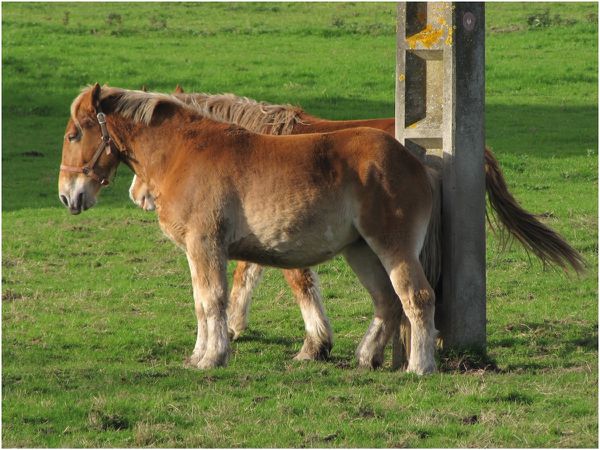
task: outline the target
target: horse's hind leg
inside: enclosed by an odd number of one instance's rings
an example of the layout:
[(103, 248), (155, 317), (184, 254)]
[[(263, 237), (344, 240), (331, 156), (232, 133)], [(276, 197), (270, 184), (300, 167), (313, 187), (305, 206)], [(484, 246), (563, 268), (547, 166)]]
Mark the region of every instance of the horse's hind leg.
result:
[(229, 334), (232, 340), (237, 339), (241, 333), (247, 328), (249, 310), (252, 298), (252, 293), (262, 276), (264, 268), (257, 264), (242, 261), (238, 261), (236, 268), (233, 275), (233, 280), (227, 313), (228, 315), (228, 322)]
[(301, 310), (305, 325), (306, 334), (303, 346), (299, 353), (294, 358), (298, 360), (311, 360), (324, 359), (328, 358), (333, 342), (332, 331), (328, 320), (325, 314), (318, 284), (318, 277), (310, 268), (305, 269), (283, 270), (284, 277), (294, 293), (295, 298)]
[(399, 252), (392, 254), (388, 251), (382, 256), (382, 261), (388, 272), (395, 290), (402, 302), (402, 306), (411, 326), (410, 351), (408, 371), (420, 374), (430, 373), (436, 371), (435, 354), (435, 344), (437, 333), (434, 323), (435, 295), (433, 290), (429, 284), (416, 254), (412, 255), (408, 252)]
[(365, 242), (361, 240), (345, 249), (343, 253), (347, 261), (363, 285), (371, 295), (375, 309), (374, 317), (366, 333), (355, 352), (360, 367), (375, 368), (383, 364), (385, 347), (392, 335), (398, 330), (402, 313), (402, 309), (390, 280), (378, 257), (368, 246)]

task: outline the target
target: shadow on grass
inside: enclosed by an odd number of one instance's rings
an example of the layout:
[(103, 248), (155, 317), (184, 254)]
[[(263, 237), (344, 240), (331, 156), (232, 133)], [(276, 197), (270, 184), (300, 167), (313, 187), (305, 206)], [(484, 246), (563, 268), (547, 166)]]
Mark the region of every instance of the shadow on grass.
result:
[[(556, 369), (556, 362), (551, 360), (558, 357), (562, 362), (560, 366), (566, 369), (580, 366), (573, 362), (569, 362), (569, 356), (577, 352), (592, 353), (598, 351), (598, 336), (597, 325), (592, 323), (576, 323), (567, 321), (554, 320), (537, 323), (530, 322), (506, 326), (506, 336), (499, 339), (488, 339), (488, 349), (492, 350), (499, 347), (509, 348), (516, 353), (531, 356), (531, 361), (517, 364), (513, 363), (501, 368), (496, 364), (495, 360), (483, 351), (476, 349), (466, 349), (458, 351), (441, 351), (439, 356), (441, 372), (478, 373), (533, 372)], [(548, 359), (540, 361), (539, 356), (548, 356)]]
[[(583, 323), (570, 321), (566, 319), (540, 322), (529, 322), (506, 326), (504, 336), (499, 339), (489, 339), (489, 348), (502, 348), (509, 349), (516, 354), (521, 354), (525, 356), (531, 356), (532, 361), (516, 364), (512, 363), (506, 367), (506, 371), (543, 371), (557, 366), (556, 359), (559, 359), (559, 366), (567, 369), (576, 366), (575, 362), (571, 361), (570, 356), (577, 353), (593, 353), (598, 351), (598, 335), (597, 324), (589, 322)], [(540, 361), (540, 357), (546, 357), (545, 360)]]
[(272, 335), (267, 335), (256, 330), (246, 329), (235, 341), (235, 343), (258, 342), (263, 344), (272, 345), (276, 345), (288, 347), (294, 345), (298, 341), (287, 338), (274, 336)]

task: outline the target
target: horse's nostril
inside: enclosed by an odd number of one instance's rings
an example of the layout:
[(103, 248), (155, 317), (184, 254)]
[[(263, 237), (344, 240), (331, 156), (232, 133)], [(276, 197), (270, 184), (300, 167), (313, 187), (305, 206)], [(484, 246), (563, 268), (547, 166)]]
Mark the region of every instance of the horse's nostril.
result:
[(68, 201), (65, 195), (60, 195), (60, 199), (63, 204), (67, 207), (69, 206)]
[(83, 192), (80, 192), (77, 198), (77, 206), (80, 208), (84, 207), (83, 206)]

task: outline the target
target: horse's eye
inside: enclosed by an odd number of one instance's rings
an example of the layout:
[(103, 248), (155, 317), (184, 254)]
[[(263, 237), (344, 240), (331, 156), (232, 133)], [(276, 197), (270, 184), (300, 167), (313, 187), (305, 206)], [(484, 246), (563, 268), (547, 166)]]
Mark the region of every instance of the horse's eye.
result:
[(78, 133), (72, 133), (68, 134), (67, 138), (69, 142), (73, 142), (77, 140), (79, 136)]

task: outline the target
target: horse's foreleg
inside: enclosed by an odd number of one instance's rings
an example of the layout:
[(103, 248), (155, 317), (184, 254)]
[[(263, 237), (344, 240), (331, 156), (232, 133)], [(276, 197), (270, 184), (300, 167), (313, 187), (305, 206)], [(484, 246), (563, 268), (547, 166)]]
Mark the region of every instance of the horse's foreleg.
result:
[(262, 276), (264, 268), (257, 264), (239, 261), (233, 275), (233, 281), (227, 313), (228, 317), (229, 336), (234, 340), (238, 338), (241, 332), (247, 328), (249, 309), (252, 298), (252, 293)]
[(226, 365), (229, 351), (229, 341), (227, 331), (227, 322), (226, 309), (227, 299), (226, 258), (193, 245), (188, 245), (187, 254), (191, 275), (198, 322), (198, 333), (196, 347), (190, 359), (190, 364), (197, 359), (195, 367), (203, 369)]
[(355, 352), (360, 367), (375, 368), (383, 364), (385, 347), (392, 335), (398, 330), (402, 313), (402, 309), (385, 270), (377, 256), (364, 241), (360, 241), (345, 249), (344, 255), (348, 263), (356, 274), (363, 285), (371, 295), (375, 309), (374, 317), (366, 333)]
[(192, 354), (186, 361), (186, 365), (192, 367), (196, 367), (198, 363), (204, 356), (206, 349), (207, 334), (206, 325), (206, 319), (201, 301), (200, 300), (200, 295), (197, 291), (195, 282), (193, 283), (195, 312), (197, 320), (197, 337), (195, 346)]
[(306, 269), (283, 270), (284, 277), (291, 288), (301, 311), (305, 325), (306, 334), (303, 346), (299, 353), (294, 358), (298, 360), (310, 360), (327, 359), (333, 344), (333, 336), (330, 325), (324, 310), (319, 288), (317, 274), (308, 268)]

